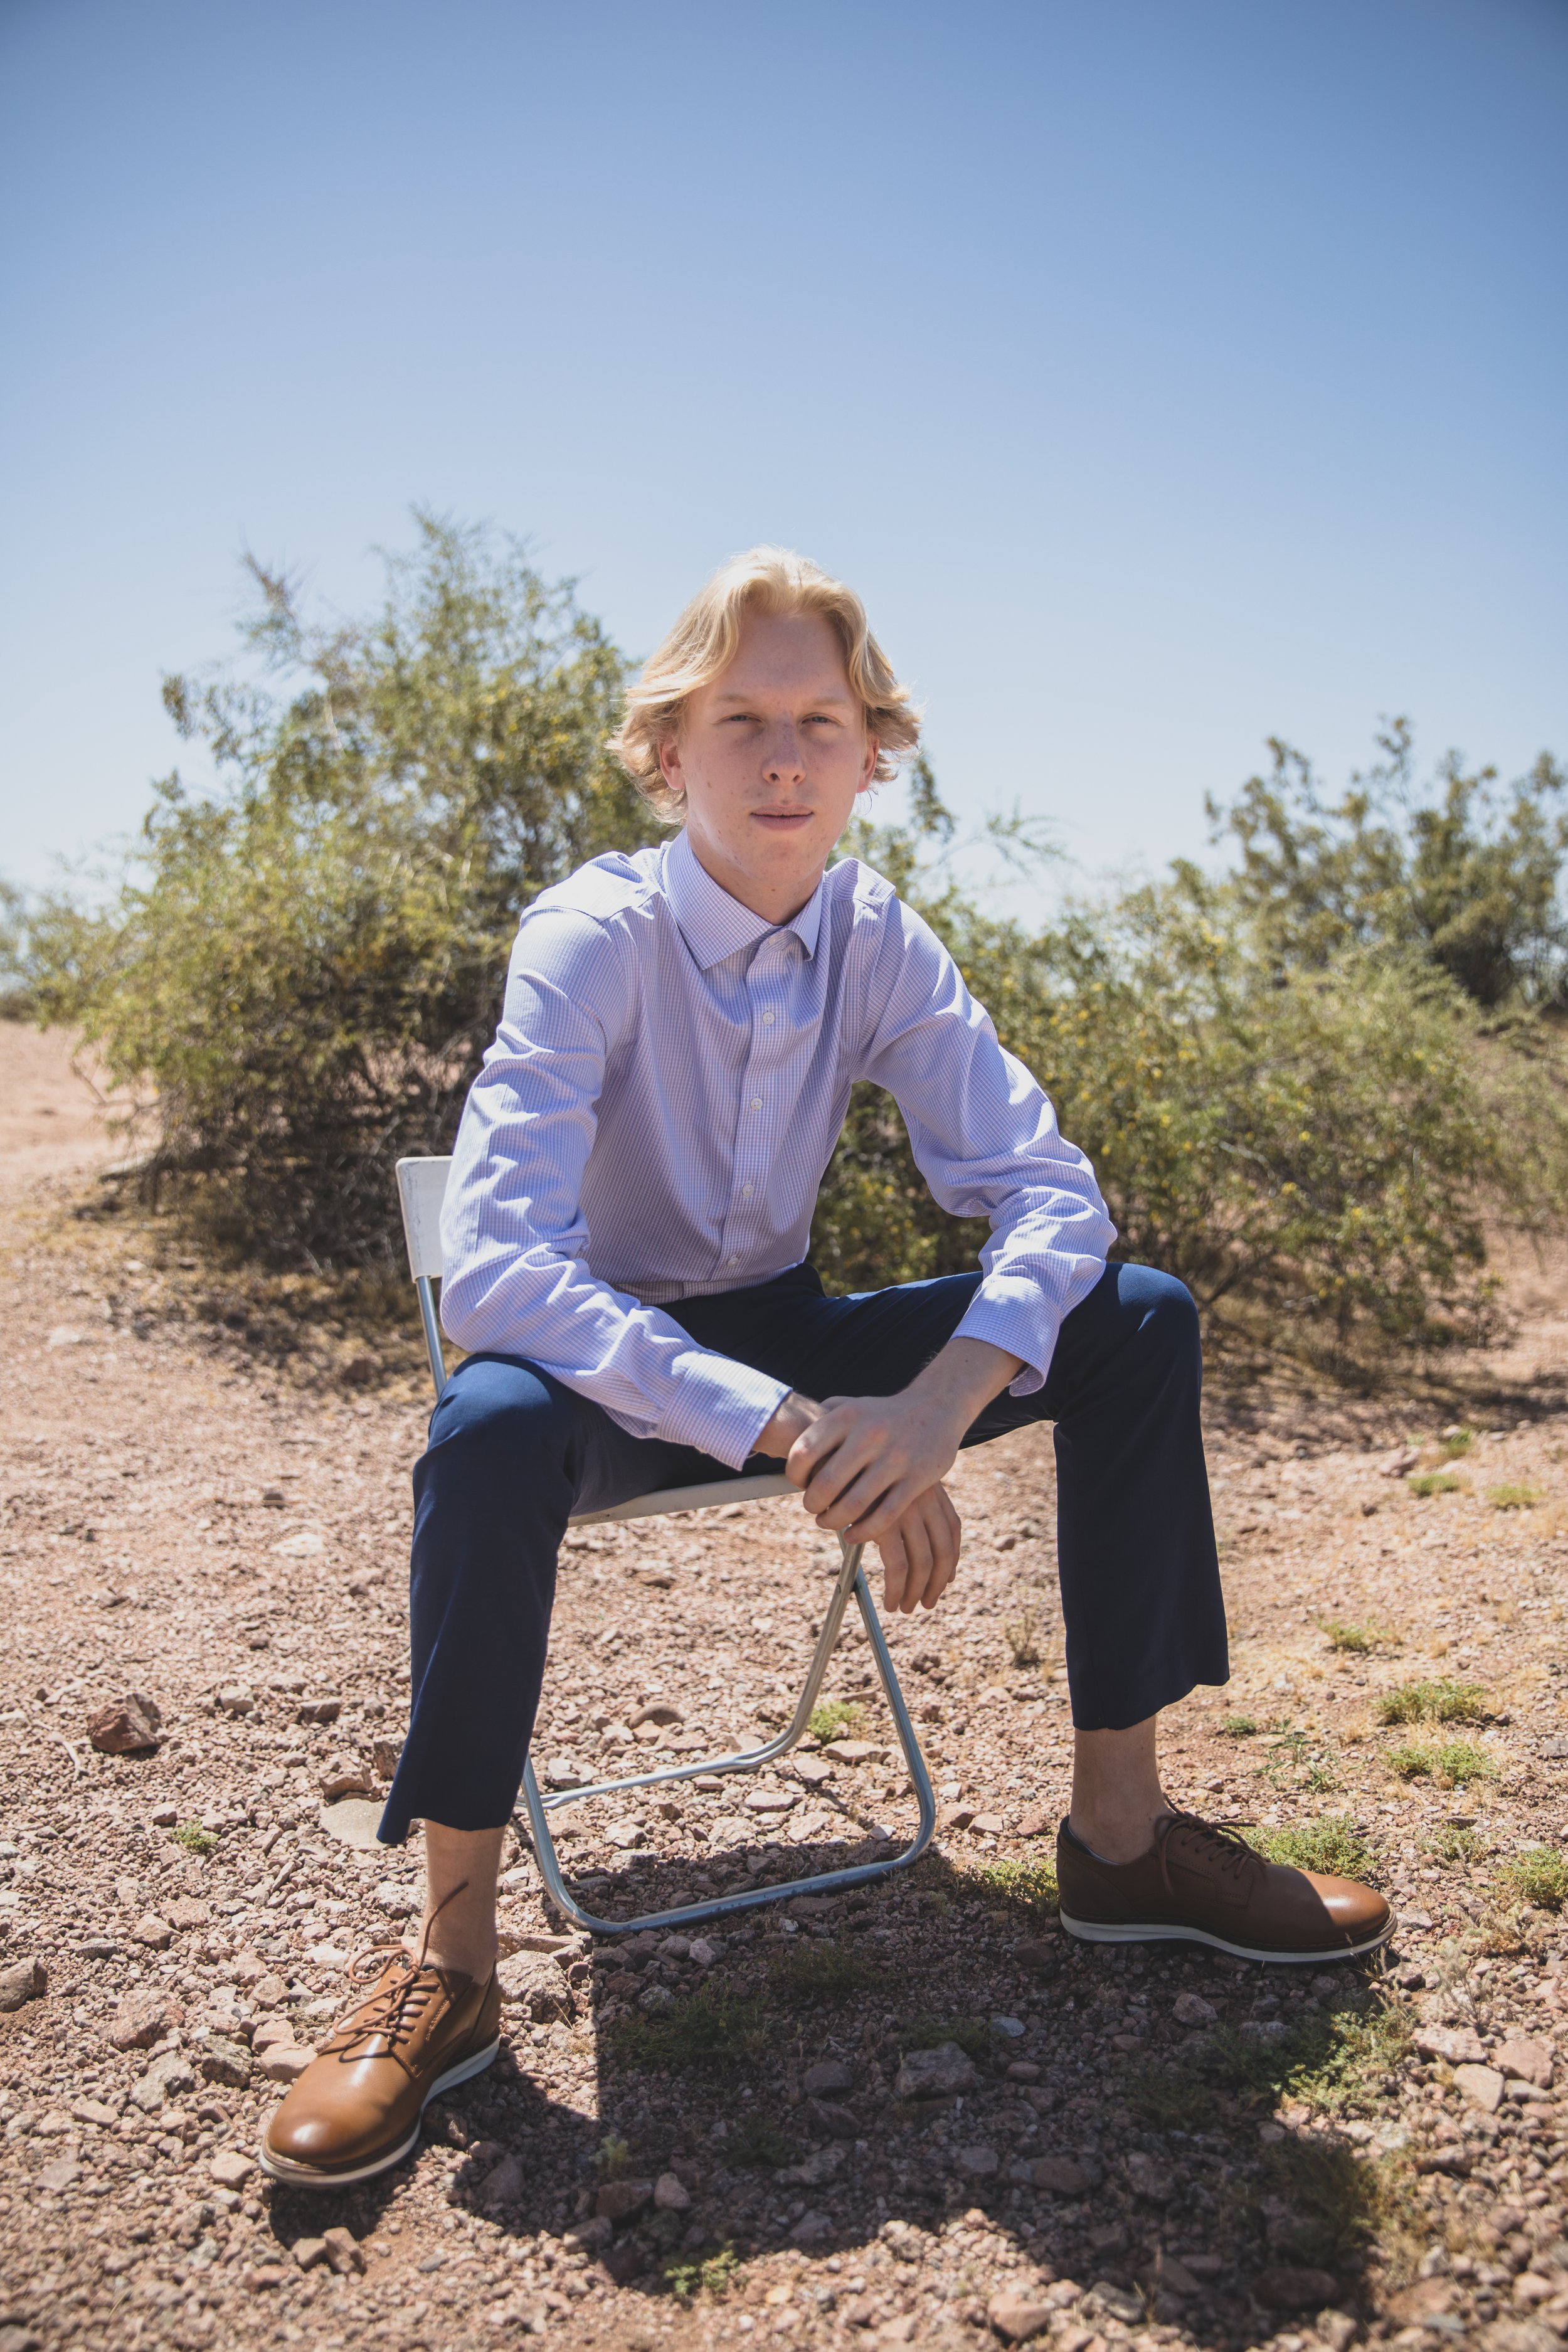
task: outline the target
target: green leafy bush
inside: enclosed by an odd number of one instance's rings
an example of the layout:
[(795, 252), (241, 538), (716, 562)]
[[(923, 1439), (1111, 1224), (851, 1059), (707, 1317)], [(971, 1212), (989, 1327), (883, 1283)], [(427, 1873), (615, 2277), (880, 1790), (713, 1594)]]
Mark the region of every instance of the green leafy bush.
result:
[(220, 787), (202, 797), (172, 776), (158, 787), (136, 856), (115, 898), (98, 910), (59, 897), (34, 913), (29, 947), (34, 1003), (44, 1018), (80, 1021), (116, 1078), (152, 1083), (158, 1103), (148, 1185), (173, 1188), (212, 1231), (265, 1256), (355, 1261), (387, 1249), (395, 1218), (391, 1169), (399, 1155), (448, 1149), (463, 1098), (494, 1029), (516, 915), (543, 887), (602, 849), (650, 838), (654, 821), (604, 749), (626, 672), (624, 660), (564, 587), (546, 584), (514, 548), (422, 515), (416, 552), (390, 562), (383, 610), (363, 626), (315, 629), (303, 619), (289, 583), (256, 570), (261, 608), (245, 634), (261, 675), (167, 679), (164, 699), (183, 735), (209, 753)]
[[(165, 684), (169, 711), (216, 772), (209, 795), (172, 776), (158, 787), (134, 859), (106, 904), (59, 895), (30, 908), (0, 902), (0, 961), (37, 1017), (81, 1023), (114, 1076), (156, 1098), (144, 1179), (238, 1251), (294, 1266), (391, 1262), (397, 1156), (446, 1149), (495, 1021), (515, 918), (539, 891), (597, 852), (655, 838), (656, 823), (606, 751), (628, 665), (566, 585), (544, 582), (515, 544), (423, 514), (413, 552), (390, 561), (382, 607), (360, 624), (315, 626), (287, 581), (254, 568), (260, 606), (246, 632), (247, 668)], [(1004, 1039), (1055, 1097), (1064, 1130), (1090, 1155), (1120, 1232), (1119, 1251), (1182, 1275), (1205, 1307), (1245, 1301), (1270, 1341), (1366, 1328), (1402, 1343), (1477, 1328), (1489, 1307), (1485, 1228), (1495, 1214), (1538, 1227), (1561, 1214), (1568, 1184), (1559, 1009), (1568, 953), (1556, 898), (1568, 840), (1559, 772), (1545, 761), (1508, 796), (1449, 762), (1423, 804), (1410, 775), (1408, 730), (1394, 729), (1382, 766), (1332, 808), (1287, 748), (1214, 822), (1236, 855), (1227, 874), (1179, 864), (1163, 882), (1072, 906), (1037, 927), (1003, 920), (942, 877), (954, 824), (920, 761), (904, 826), (852, 825), (845, 845), (880, 866), (944, 936)], [(889, 1097), (859, 1085), (821, 1194), (811, 1245), (830, 1287), (870, 1287), (972, 1266), (986, 1229), (931, 1202)], [(992, 828), (1016, 850), (1026, 828)]]

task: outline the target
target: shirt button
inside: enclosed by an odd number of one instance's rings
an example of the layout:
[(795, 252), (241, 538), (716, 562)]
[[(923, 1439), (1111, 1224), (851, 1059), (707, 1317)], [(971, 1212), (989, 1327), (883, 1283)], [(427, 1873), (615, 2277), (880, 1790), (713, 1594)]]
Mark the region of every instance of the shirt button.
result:
[(762, 1019), (763, 1025), (772, 1025), (775, 1019), (775, 1013), (771, 1010), (763, 1012)]
[(754, 1110), (759, 1109), (763, 1107), (762, 1098), (757, 1097), (751, 1097), (750, 1108)]
[(752, 1183), (747, 1182), (741, 1187), (742, 1197), (752, 1198), (754, 1189)]
[(731, 1255), (727, 1261), (728, 1265), (732, 1267), (738, 1265), (741, 1262), (740, 1258), (738, 1255)]

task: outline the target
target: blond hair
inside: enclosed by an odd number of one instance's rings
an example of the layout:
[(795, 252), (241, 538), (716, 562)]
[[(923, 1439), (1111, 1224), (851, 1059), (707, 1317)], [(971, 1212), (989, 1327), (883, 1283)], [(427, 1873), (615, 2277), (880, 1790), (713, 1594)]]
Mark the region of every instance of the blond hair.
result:
[(752, 610), (772, 614), (820, 613), (831, 623), (841, 645), (850, 686), (861, 702), (868, 731), (878, 742), (873, 779), (887, 782), (920, 741), (920, 714), (870, 630), (863, 604), (851, 589), (793, 551), (763, 545), (734, 557), (720, 568), (689, 603), (627, 692), (624, 720), (608, 745), (651, 805), (667, 819), (677, 820), (683, 813), (685, 793), (671, 789), (661, 773), (660, 747), (678, 733), (688, 699), (723, 671), (736, 655), (743, 617)]

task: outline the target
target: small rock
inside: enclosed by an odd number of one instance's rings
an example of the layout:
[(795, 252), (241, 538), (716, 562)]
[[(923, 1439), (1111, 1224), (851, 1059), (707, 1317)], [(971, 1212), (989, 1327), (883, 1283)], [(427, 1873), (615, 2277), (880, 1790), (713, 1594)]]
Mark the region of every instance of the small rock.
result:
[(832, 1781), (835, 1777), (834, 1767), (816, 1756), (800, 1756), (795, 1759), (795, 1770), (804, 1784), (810, 1789), (820, 1789)]
[(954, 2096), (971, 2089), (978, 2078), (973, 2063), (957, 2044), (945, 2042), (933, 2049), (913, 2051), (902, 2055), (895, 2082), (895, 2096), (903, 2099)]
[(661, 2210), (684, 2211), (689, 2209), (691, 2201), (689, 2191), (673, 2172), (666, 2171), (658, 2176), (654, 2185), (653, 2200), (655, 2206)]
[(1170, 2203), (1175, 2193), (1175, 2181), (1170, 2170), (1147, 2153), (1133, 2150), (1125, 2159), (1125, 2170), (1128, 2182), (1134, 2194), (1147, 2202), (1163, 2206)]
[(1218, 2013), (1215, 2006), (1196, 1993), (1189, 1990), (1178, 1995), (1173, 2005), (1173, 2015), (1179, 2023), (1190, 2028), (1201, 2028), (1212, 2025), (1216, 2021)]
[(260, 2293), (279, 2289), (288, 2284), (289, 2273), (280, 2263), (265, 2263), (245, 2270), (241, 2283), (248, 2291)]
[(607, 1841), (620, 1850), (631, 1851), (646, 1843), (646, 1832), (640, 1824), (629, 1820), (609, 1824), (605, 1832)]
[(1083, 2301), (1084, 2317), (1104, 2315), (1116, 2319), (1130, 2326), (1138, 2325), (1143, 2315), (1143, 2305), (1140, 2296), (1102, 2278), (1092, 2284)]
[(384, 1737), (374, 1740), (372, 1751), (372, 1759), (374, 1771), (379, 1780), (389, 1781), (395, 1778), (401, 1759), (401, 1747), (398, 1742)]
[(184, 2023), (184, 2012), (181, 2004), (166, 1992), (132, 1991), (121, 2000), (109, 2036), (112, 2047), (121, 2051), (150, 2047), (172, 2030)]
[(1495, 2114), (1501, 2102), (1505, 2087), (1504, 2077), (1494, 2068), (1486, 2064), (1462, 2063), (1454, 2069), (1454, 2083), (1466, 2099), (1488, 2114)]
[(1486, 2057), (1485, 2048), (1475, 2031), (1468, 2026), (1455, 2029), (1422, 2028), (1415, 2034), (1415, 2047), (1421, 2056), (1443, 2061), (1454, 2066), (1463, 2063), (1483, 2064)]
[(759, 1790), (751, 1791), (742, 1801), (744, 1808), (757, 1813), (777, 1815), (787, 1812), (799, 1802), (798, 1792), (793, 1791)]
[(993, 2329), (1008, 2343), (1017, 2343), (1026, 2341), (1047, 2326), (1054, 2315), (1053, 2308), (1020, 2289), (1003, 2289), (994, 2295), (987, 2307), (987, 2317)]
[(330, 2228), (323, 2232), (326, 2259), (332, 2272), (338, 2275), (363, 2274), (367, 2267), (363, 2250), (346, 2227), (339, 2225)]
[(853, 2090), (853, 2071), (840, 2059), (820, 2060), (807, 2068), (802, 2080), (802, 2088), (808, 2096), (820, 2097), (834, 2094), (844, 2094)]
[(217, 1695), (217, 1704), (221, 1711), (232, 1717), (239, 1717), (254, 1711), (256, 1701), (254, 1691), (247, 1685), (233, 1685), (220, 1689)]
[(417, 1914), (422, 1907), (419, 1891), (412, 1885), (387, 1881), (377, 1885), (373, 1897), (377, 1906), (394, 1916), (405, 1916)]
[(132, 1939), (150, 1948), (160, 1950), (166, 1949), (172, 1942), (174, 1931), (170, 1924), (154, 1913), (149, 1912), (139, 1916), (130, 1932)]
[(169, 1921), (174, 1928), (184, 1931), (209, 1924), (212, 1916), (210, 1905), (196, 1898), (185, 1896), (176, 1899), (169, 1907)]
[(653, 1700), (637, 1708), (628, 1718), (629, 1727), (635, 1730), (642, 1725), (650, 1724), (663, 1727), (681, 1724), (684, 1719), (681, 1710), (668, 1701)]
[(313, 2061), (314, 2052), (308, 2047), (296, 2046), (286, 2042), (269, 2045), (260, 2062), (261, 2073), (267, 2080), (291, 2085), (300, 2078)]
[(342, 1703), (341, 1697), (327, 1696), (300, 1701), (297, 1712), (297, 1719), (303, 1724), (329, 1725), (336, 1721), (341, 1714)]
[(789, 2234), (793, 2242), (805, 2246), (820, 2243), (831, 2235), (833, 2226), (829, 2217), (816, 2210), (809, 2209), (792, 2226)]
[(213, 2035), (199, 2060), (202, 2074), (207, 2081), (237, 2089), (247, 2088), (251, 2079), (252, 2064), (250, 2053), (240, 2044), (223, 2036)]
[(1016, 1833), (1021, 1839), (1030, 1839), (1049, 1833), (1057, 1826), (1053, 1817), (1049, 1812), (1037, 1811), (1027, 1814), (1019, 1822)]
[(624, 2222), (644, 2210), (654, 2200), (655, 2184), (651, 2179), (628, 2179), (607, 2182), (600, 2187), (595, 2202), (595, 2210), (598, 2217), (613, 2223)]
[(1258, 2300), (1273, 2308), (1291, 2312), (1308, 2310), (1331, 2304), (1339, 2292), (1338, 2282), (1332, 2274), (1316, 2268), (1279, 2265), (1264, 2271), (1252, 2281), (1252, 2291)]
[(1031, 2168), (1034, 2184), (1061, 2197), (1075, 2198), (1085, 2194), (1094, 2184), (1090, 2173), (1083, 2165), (1069, 2158), (1058, 2157), (1037, 2159)]
[(292, 2258), (301, 2271), (309, 2271), (326, 2259), (326, 2240), (320, 2236), (309, 2236), (297, 2240), (291, 2249)]
[(647, 2267), (649, 2256), (635, 2237), (628, 2237), (605, 2248), (601, 2259), (601, 2267), (612, 2284), (617, 2286), (625, 2285)]
[(35, 2177), (39, 2186), (58, 2193), (72, 2186), (80, 2176), (81, 2167), (74, 2158), (62, 2157), (43, 2168)]
[(179, 1815), (178, 1808), (171, 1804), (158, 1806), (149, 1816), (151, 1824), (155, 1827), (173, 1828), (177, 1825)]
[(974, 1814), (969, 1825), (973, 1832), (977, 1835), (1002, 1836), (1005, 1832), (1005, 1820), (999, 1812), (979, 1812)]
[(999, 2160), (996, 2150), (986, 2144), (971, 2144), (954, 2147), (953, 2156), (959, 2170), (969, 2177), (978, 2179), (989, 2177), (998, 2171)]
[(274, 1555), (289, 1559), (321, 1556), (325, 1551), (325, 1539), (317, 1529), (300, 1529), (272, 1547)]
[(813, 2098), (805, 2103), (810, 2126), (820, 2135), (829, 2138), (852, 2141), (860, 2136), (862, 2125), (853, 2110), (840, 2104)]
[(1554, 2332), (1539, 2319), (1502, 2318), (1493, 2323), (1480, 2338), (1488, 2352), (1560, 2352), (1559, 2340)]
[(1006, 2071), (1008, 2080), (1024, 2084), (1037, 2084), (1042, 2069), (1037, 2063), (1026, 2060), (1016, 2060), (1009, 2063)]
[(962, 1831), (970, 1827), (975, 1817), (974, 1808), (963, 1802), (947, 1807), (939, 1817), (938, 1827), (944, 1832), (951, 1831)]
[(9, 1963), (0, 1969), (0, 2012), (16, 2011), (30, 2000), (43, 1996), (47, 1989), (47, 1973), (43, 1963), (33, 1957)]
[(1244, 2020), (1238, 2030), (1240, 2035), (1255, 2042), (1267, 2045), (1282, 2042), (1289, 2034), (1290, 2027), (1285, 2020), (1279, 2019)]
[(588, 1785), (591, 1776), (570, 1757), (560, 1757), (546, 1763), (543, 1776), (546, 1786), (552, 1790), (563, 1790)]
[(1014, 1947), (1013, 1958), (1022, 1967), (1036, 1971), (1053, 1967), (1058, 1957), (1058, 1947), (1046, 1937), (1026, 1939)]
[(159, 1706), (147, 1695), (133, 1692), (94, 1711), (87, 1717), (86, 1730), (92, 1748), (106, 1754), (130, 1754), (156, 1748), (163, 1719)]
[(713, 1967), (719, 1958), (723, 1946), (716, 1939), (697, 1937), (691, 1940), (689, 1957), (693, 1963), (700, 1968)]
[(854, 1739), (834, 1739), (826, 1744), (823, 1753), (845, 1763), (859, 1764), (879, 1755), (880, 1751), (875, 1743)]
[(260, 1976), (251, 1988), (250, 1997), (257, 2006), (263, 2009), (272, 2009), (280, 2006), (287, 1999), (288, 1989), (285, 1980), (275, 1973), (268, 1972)]
[(100, 2100), (85, 2096), (73, 2101), (70, 2111), (73, 2117), (82, 2123), (100, 2127), (108, 2127), (117, 2120), (116, 2110)]
[(218, 2186), (239, 2190), (250, 2178), (254, 2170), (253, 2160), (237, 2149), (223, 2149), (214, 2154), (209, 2163), (209, 2176)]
[(1402, 1476), (1415, 1467), (1419, 1460), (1418, 1449), (1407, 1446), (1397, 1450), (1385, 1458), (1378, 1466), (1378, 1475), (1391, 1479)]
[(43, 2352), (43, 2341), (35, 2332), (20, 2324), (11, 2323), (0, 2325), (0, 2352)]
[(323, 1801), (330, 1804), (346, 1797), (370, 1796), (374, 1781), (372, 1772), (356, 1759), (341, 1754), (329, 1763), (319, 1782), (319, 1790)]
[(837, 2178), (844, 2164), (845, 2151), (841, 2146), (834, 2145), (812, 2151), (799, 2165), (784, 2168), (776, 2177), (781, 2181), (810, 2186), (821, 2186)]
[(171, 2052), (154, 2060), (143, 2080), (158, 2083), (166, 2096), (178, 2097), (185, 2095), (195, 2088), (196, 2077), (192, 2061), (181, 2052)]
[(994, 2035), (1003, 2040), (1016, 2040), (1024, 2037), (1026, 2028), (1022, 2021), (1006, 2015), (995, 2015), (990, 2021), (990, 2028)]
[(492, 2210), (521, 2203), (527, 2187), (527, 2177), (520, 2157), (509, 2153), (486, 2175), (479, 2190), (480, 2202)]
[(669, 1988), (656, 1982), (646, 1987), (637, 1997), (637, 2007), (648, 2014), (663, 2014), (672, 2010), (675, 2004), (675, 1997)]
[(607, 2217), (595, 2215), (580, 2221), (565, 2233), (563, 2242), (570, 2252), (593, 2252), (609, 2244), (613, 2236), (613, 2224)]
[(1514, 2076), (1526, 2083), (1542, 2088), (1551, 2087), (1553, 2070), (1553, 2054), (1544, 2044), (1533, 2039), (1510, 2037), (1494, 2053), (1492, 2064), (1506, 2076)]

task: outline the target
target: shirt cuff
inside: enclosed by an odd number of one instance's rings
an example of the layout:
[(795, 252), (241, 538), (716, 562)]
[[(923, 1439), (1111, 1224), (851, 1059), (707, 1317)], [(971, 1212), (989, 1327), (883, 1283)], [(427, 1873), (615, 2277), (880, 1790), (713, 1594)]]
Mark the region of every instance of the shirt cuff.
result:
[(1044, 1384), (1060, 1329), (1061, 1314), (1034, 1282), (1018, 1276), (989, 1275), (983, 1281), (953, 1336), (984, 1340), (1022, 1360), (1023, 1368), (1009, 1384), (1007, 1393), (1020, 1398), (1037, 1391)]
[(716, 1352), (696, 1351), (680, 1358), (675, 1369), (672, 1402), (656, 1434), (668, 1442), (693, 1446), (738, 1472), (753, 1451), (755, 1441), (790, 1392), (789, 1385)]

